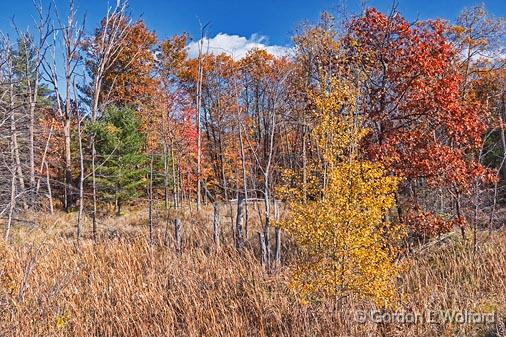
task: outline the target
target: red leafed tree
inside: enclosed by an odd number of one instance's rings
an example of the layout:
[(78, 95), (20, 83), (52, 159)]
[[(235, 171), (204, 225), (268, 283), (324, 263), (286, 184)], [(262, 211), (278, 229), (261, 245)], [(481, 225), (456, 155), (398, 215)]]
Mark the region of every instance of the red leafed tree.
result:
[(405, 178), (404, 193), (405, 205), (399, 205), (401, 221), (408, 221), (410, 217), (402, 218), (402, 209), (406, 208), (424, 213), (416, 195), (436, 187), (444, 189), (454, 197), (452, 207), (459, 224), (463, 218), (460, 205), (460, 197), (467, 192), (473, 179), (483, 174), (483, 168), (475, 159), (475, 152), (480, 143), (485, 127), (482, 110), (476, 101), (462, 98), (461, 91), (462, 79), (457, 66), (457, 54), (446, 37), (446, 26), (441, 20), (432, 20), (410, 24), (397, 13), (386, 16), (373, 9), (368, 9), (363, 16), (351, 21), (345, 44), (349, 51), (349, 64), (355, 68), (358, 80), (363, 82), (361, 100), (358, 106), (370, 129), (365, 145), (367, 155), (374, 160), (381, 161), (394, 174)]

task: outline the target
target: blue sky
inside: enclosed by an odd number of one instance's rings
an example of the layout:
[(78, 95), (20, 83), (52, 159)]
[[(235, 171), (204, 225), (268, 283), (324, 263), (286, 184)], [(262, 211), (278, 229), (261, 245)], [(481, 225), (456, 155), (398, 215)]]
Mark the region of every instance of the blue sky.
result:
[[(155, 30), (160, 38), (165, 38), (175, 33), (188, 32), (194, 37), (198, 36), (199, 27), (198, 20), (204, 23), (211, 22), (209, 36), (213, 37), (220, 32), (225, 39), (230, 35), (237, 35), (236, 39), (225, 43), (255, 43), (285, 46), (290, 43), (290, 37), (296, 25), (304, 20), (315, 21), (322, 10), (334, 10), (342, 0), (218, 0), (214, 1), (194, 0), (129, 0), (130, 6), (134, 17), (142, 16), (150, 28)], [(506, 0), (500, 0), (399, 0), (399, 10), (409, 20), (440, 17), (453, 20), (464, 7), (484, 3), (489, 12), (502, 17), (506, 16)], [(13, 16), (20, 27), (25, 27), (31, 23), (33, 13), (32, 0), (0, 0), (0, 30), (12, 33), (10, 20)], [(108, 4), (108, 0), (75, 0), (81, 13), (87, 12), (87, 28), (90, 33), (105, 13)], [(388, 11), (392, 4), (392, 0), (369, 0), (368, 5), (376, 7), (383, 11)], [(346, 6), (349, 12), (356, 12), (359, 8), (360, 0), (346, 0)], [(67, 0), (56, 0), (57, 6), (63, 10), (67, 5)], [(243, 38), (242, 42), (237, 40), (238, 36)], [(51, 0), (41, 0), (46, 3)], [(115, 4), (115, 0), (109, 1)]]

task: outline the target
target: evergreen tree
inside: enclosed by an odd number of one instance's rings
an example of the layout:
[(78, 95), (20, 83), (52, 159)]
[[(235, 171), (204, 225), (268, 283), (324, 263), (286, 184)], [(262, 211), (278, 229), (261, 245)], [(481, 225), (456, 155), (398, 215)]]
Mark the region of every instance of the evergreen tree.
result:
[(140, 121), (135, 111), (128, 107), (109, 107), (97, 122), (91, 124), (91, 132), (95, 133), (97, 155), (99, 164), (97, 166), (97, 184), (100, 197), (105, 201), (115, 203), (117, 216), (121, 214), (121, 206), (127, 201), (137, 197), (140, 190), (146, 184), (147, 164), (147, 158), (143, 151), (144, 135), (139, 131)]

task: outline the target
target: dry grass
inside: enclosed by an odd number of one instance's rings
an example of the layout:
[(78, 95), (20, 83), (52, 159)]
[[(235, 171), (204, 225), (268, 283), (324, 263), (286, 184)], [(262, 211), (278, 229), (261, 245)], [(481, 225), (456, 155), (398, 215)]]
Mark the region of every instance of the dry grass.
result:
[[(456, 239), (434, 247), (408, 260), (409, 267), (399, 282), (399, 307), (394, 310), (423, 312), (427, 309), (471, 310), (497, 313), (498, 323), (492, 324), (379, 324), (371, 322), (360, 324), (353, 319), (356, 310), (372, 310), (373, 305), (350, 298), (336, 308), (332, 302), (301, 303), (288, 289), (288, 266), (267, 274), (253, 254), (238, 255), (231, 247), (230, 226), (224, 218), (225, 244), (221, 250), (216, 250), (212, 243), (208, 213), (196, 215), (187, 211), (180, 215), (185, 225), (185, 248), (181, 258), (175, 255), (172, 248), (162, 244), (166, 226), (162, 223), (158, 226), (157, 244), (150, 246), (145, 237), (145, 213), (133, 212), (120, 219), (108, 218), (101, 222), (102, 238), (98, 245), (85, 238), (78, 247), (70, 237), (76, 215), (32, 216), (41, 226), (21, 226), (14, 229), (12, 242), (8, 245), (0, 241), (0, 336), (285, 336), (501, 336), (501, 325), (506, 317), (506, 231), (495, 233), (483, 243), (478, 254), (473, 254), (467, 245)], [(254, 246), (255, 238), (252, 234), (249, 245)]]

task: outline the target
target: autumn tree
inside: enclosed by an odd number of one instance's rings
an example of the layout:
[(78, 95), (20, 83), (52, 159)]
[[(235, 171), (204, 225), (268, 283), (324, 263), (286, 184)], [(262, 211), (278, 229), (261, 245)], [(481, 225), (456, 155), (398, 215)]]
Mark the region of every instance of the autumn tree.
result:
[(504, 75), (506, 67), (506, 60), (503, 54), (503, 39), (505, 32), (504, 19), (489, 14), (483, 5), (464, 9), (459, 16), (455, 25), (448, 27), (451, 43), (461, 56), (459, 62), (459, 66), (463, 79), (461, 87), (461, 95), (464, 100), (478, 100), (484, 112), (488, 129), (486, 134), (483, 138), (483, 147), (480, 157), (481, 162), (485, 165), (497, 168), (504, 181), (506, 177), (506, 167), (500, 164), (504, 157), (505, 149), (503, 145), (504, 131), (503, 125), (505, 120), (504, 111)]
[[(281, 139), (284, 150), (280, 153), (285, 168), (300, 169), (302, 173), (302, 181), (307, 183), (307, 175), (309, 162), (318, 157), (318, 152), (310, 136), (310, 131), (314, 126), (314, 121), (310, 113), (313, 108), (313, 102), (309, 96), (310, 92), (319, 86), (323, 85), (322, 69), (332, 72), (337, 64), (339, 49), (339, 38), (333, 17), (329, 13), (323, 12), (317, 25), (306, 24), (298, 29), (297, 34), (293, 37), (294, 49), (293, 69), (288, 81), (286, 90), (288, 109), (286, 118), (288, 128), (284, 130)], [(299, 154), (297, 157), (293, 153)]]
[(290, 212), (288, 218), (280, 224), (301, 248), (303, 259), (294, 269), (292, 285), (302, 296), (309, 298), (334, 298), (338, 300), (353, 294), (363, 298), (371, 298), (379, 304), (387, 304), (394, 294), (394, 280), (398, 270), (394, 262), (399, 229), (384, 218), (395, 203), (394, 195), (399, 179), (387, 175), (382, 164), (361, 160), (359, 143), (368, 131), (362, 127), (360, 118), (356, 114), (356, 100), (357, 90), (353, 81), (336, 75), (338, 68), (331, 75), (322, 69), (322, 83), (308, 94), (314, 108), (311, 117), (315, 123), (310, 136), (320, 152), (322, 157), (309, 163), (306, 182), (302, 182), (301, 172), (288, 172), (287, 177), (288, 185), (283, 190)]
[[(154, 32), (150, 31), (142, 20), (131, 23), (123, 15), (120, 22), (116, 23), (121, 38), (116, 43), (120, 44), (121, 48), (116, 51), (108, 68), (104, 73), (101, 88), (101, 93), (100, 104), (106, 105), (113, 104), (119, 106), (126, 105), (137, 106), (147, 105), (150, 101), (151, 97), (155, 95), (157, 87), (157, 81), (154, 77), (155, 64), (155, 50), (157, 42), (157, 38)], [(95, 39), (100, 41), (104, 32), (106, 21), (102, 23), (102, 28), (97, 31)], [(121, 32), (124, 28), (125, 32)]]
[[(488, 169), (474, 179), (470, 202), (472, 209), (473, 240), (475, 249), (479, 246), (477, 240), (478, 218), (489, 217), (488, 225), (490, 229), (495, 220), (496, 203), (501, 194), (501, 180), (506, 178), (505, 158), (506, 158), (504, 91), (504, 74), (506, 67), (506, 60), (503, 55), (504, 23), (504, 19), (488, 14), (483, 5), (464, 9), (459, 16), (455, 25), (449, 27), (449, 35), (452, 43), (460, 56), (459, 69), (463, 79), (460, 89), (462, 100), (466, 102), (479, 102), (487, 129), (483, 135), (481, 144), (474, 154), (476, 160)], [(484, 184), (483, 175), (488, 175), (493, 188), (490, 188), (490, 184)], [(490, 202), (492, 198), (492, 206), (490, 211), (486, 210)]]
[[(234, 170), (237, 159), (230, 156), (235, 154), (235, 141), (230, 131), (235, 123), (234, 94), (234, 78), (237, 74), (237, 65), (229, 55), (223, 54), (215, 55), (210, 54), (202, 56), (201, 62), (203, 69), (200, 111), (195, 112), (201, 115), (203, 139), (202, 145), (204, 162), (210, 166), (210, 170), (202, 169), (202, 178), (210, 190), (217, 194), (223, 195), (225, 199), (229, 199), (231, 188), (230, 184), (234, 176)], [(197, 91), (199, 83), (199, 59), (188, 60), (187, 70), (181, 75), (184, 89), (189, 92), (194, 102), (194, 106), (197, 106)]]
[[(280, 153), (282, 129), (288, 112), (287, 95), (287, 83), (292, 73), (292, 64), (286, 57), (276, 57), (261, 49), (252, 49), (240, 62), (241, 79), (243, 84), (241, 99), (245, 115), (245, 119), (239, 121), (239, 134), (241, 158), (243, 162), (243, 172), (246, 168), (245, 148), (250, 153), (249, 160), (252, 171), (252, 191), (262, 191), (258, 194), (263, 200), (263, 236), (267, 250), (267, 263), (270, 259), (271, 243), (269, 237), (271, 222), (272, 205), (275, 201), (273, 191), (276, 181), (279, 176)], [(279, 242), (279, 231), (277, 234), (277, 242)]]
[[(179, 120), (177, 115), (185, 106), (189, 107), (187, 94), (180, 87), (180, 75), (186, 66), (187, 58), (186, 43), (187, 45), (187, 34), (173, 36), (173, 37), (162, 42), (160, 46), (160, 52), (158, 60), (158, 71), (160, 76), (161, 94), (161, 114), (157, 128), (162, 147), (164, 167), (164, 203), (166, 211), (168, 213), (169, 195), (169, 186), (172, 185), (172, 203), (174, 208), (178, 208), (178, 184), (177, 173), (179, 166), (176, 159), (176, 151), (180, 153), (184, 151), (177, 151), (178, 148), (192, 148), (191, 144), (187, 147), (179, 147), (180, 143), (188, 139), (181, 139), (177, 133)], [(190, 125), (185, 125), (185, 127), (191, 126), (191, 117), (190, 119)], [(170, 172), (170, 182), (169, 179), (169, 170)]]
[[(359, 109), (366, 125), (371, 131), (363, 142), (368, 158), (381, 163), (393, 174), (406, 178), (401, 188), (398, 200), (399, 220), (410, 223), (411, 215), (422, 211), (427, 207), (429, 211), (442, 213), (452, 209), (454, 223), (463, 226), (465, 219), (461, 203), (462, 195), (469, 192), (474, 178), (483, 175), (484, 169), (472, 154), (480, 145), (485, 126), (479, 102), (461, 99), (460, 90), (463, 81), (457, 66), (458, 54), (446, 36), (447, 26), (440, 20), (421, 21), (411, 25), (395, 11), (386, 16), (373, 9), (367, 9), (363, 16), (353, 19), (349, 25), (349, 33), (345, 40), (350, 67), (364, 76), (365, 80), (360, 88)], [(430, 199), (420, 196), (432, 191), (438, 193), (443, 190), (450, 195), (454, 205), (445, 205), (445, 198), (435, 199), (437, 194)], [(438, 209), (433, 206), (440, 201)]]

